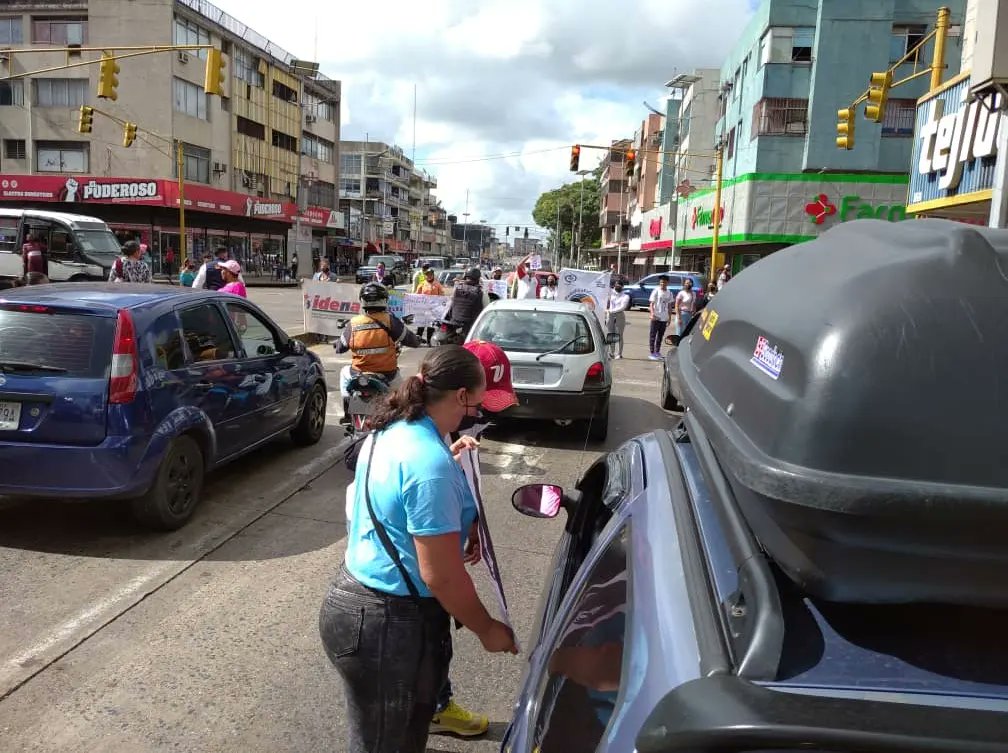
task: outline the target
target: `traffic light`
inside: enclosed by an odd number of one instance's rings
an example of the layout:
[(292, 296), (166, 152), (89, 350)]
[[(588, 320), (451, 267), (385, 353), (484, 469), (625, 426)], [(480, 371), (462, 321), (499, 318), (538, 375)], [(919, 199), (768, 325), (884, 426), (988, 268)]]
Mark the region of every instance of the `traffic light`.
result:
[(206, 93), (223, 97), (225, 80), (224, 64), (221, 51), (214, 48), (208, 49), (205, 67), (205, 75), (204, 88)]
[(892, 71), (873, 72), (870, 77), (870, 84), (867, 96), (867, 103), (865, 109), (865, 117), (869, 120), (878, 123), (884, 119), (889, 90), (892, 83)]
[(575, 144), (571, 149), (570, 162), (570, 172), (576, 172), (579, 170), (579, 160), (581, 148), (580, 145)]
[(127, 148), (133, 144), (136, 138), (137, 130), (137, 125), (134, 123), (126, 122), (124, 125), (124, 129), (123, 146)]
[(94, 107), (84, 105), (80, 107), (78, 128), (77, 129), (79, 133), (84, 134), (91, 133), (92, 130)]
[(836, 145), (838, 148), (848, 150), (853, 149), (854, 145), (855, 127), (855, 112), (854, 108), (845, 108), (838, 110), (837, 115), (838, 119)]
[(117, 75), (121, 70), (115, 59), (110, 55), (103, 53), (100, 65), (99, 79), (97, 97), (104, 99), (117, 100), (117, 87), (119, 82)]
[(636, 152), (632, 149), (628, 149), (625, 153), (624, 164), (625, 162), (625, 175), (627, 180), (629, 180), (633, 177), (635, 168)]

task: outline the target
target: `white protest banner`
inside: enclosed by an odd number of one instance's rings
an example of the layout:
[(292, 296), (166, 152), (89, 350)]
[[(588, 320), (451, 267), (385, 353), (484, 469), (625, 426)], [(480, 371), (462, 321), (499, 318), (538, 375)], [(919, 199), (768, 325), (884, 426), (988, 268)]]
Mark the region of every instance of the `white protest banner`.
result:
[(530, 256), (529, 261), (529, 266), (531, 270), (542, 270), (542, 256), (539, 254), (535, 254)]
[(508, 296), (507, 281), (502, 279), (500, 280), (491, 280), (487, 281), (487, 292), (495, 295), (500, 299), (506, 299)]
[(413, 315), (412, 326), (431, 326), (433, 321), (442, 321), (452, 299), (446, 296), (415, 294), (407, 294), (403, 296), (404, 302), (404, 315)]
[(593, 309), (600, 322), (605, 327), (605, 310), (609, 299), (611, 274), (607, 272), (602, 272), (564, 268), (559, 272), (558, 291), (558, 299), (580, 302)]
[(306, 332), (326, 335), (339, 336), (343, 330), (337, 324), (341, 321), (351, 318), (360, 312), (359, 287), (351, 284), (305, 280), (302, 285), (304, 305), (304, 328)]

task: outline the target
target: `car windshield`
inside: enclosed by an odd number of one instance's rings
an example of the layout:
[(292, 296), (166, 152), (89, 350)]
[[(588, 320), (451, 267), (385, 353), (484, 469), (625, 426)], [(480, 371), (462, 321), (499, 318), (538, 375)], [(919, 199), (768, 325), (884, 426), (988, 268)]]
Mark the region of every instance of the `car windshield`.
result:
[(376, 266), (380, 263), (384, 263), (386, 267), (391, 267), (395, 265), (397, 261), (397, 257), (391, 256), (371, 256), (368, 260), (368, 266)]
[(543, 353), (554, 350), (561, 354), (588, 354), (594, 352), (595, 346), (589, 324), (582, 314), (563, 312), (527, 310), (498, 310), (487, 312), (474, 329), (471, 338), (493, 342), (506, 351), (532, 353)]
[(75, 234), (82, 252), (87, 256), (99, 262), (104, 266), (111, 266), (121, 253), (121, 247), (113, 232), (106, 230), (77, 230)]

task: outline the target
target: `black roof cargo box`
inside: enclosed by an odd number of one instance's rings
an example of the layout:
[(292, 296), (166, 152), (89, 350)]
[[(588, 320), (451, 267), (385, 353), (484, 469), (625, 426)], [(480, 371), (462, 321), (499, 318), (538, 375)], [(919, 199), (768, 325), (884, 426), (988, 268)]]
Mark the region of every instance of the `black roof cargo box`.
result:
[(704, 428), (746, 519), (769, 556), (805, 591), (828, 600), (881, 603), (927, 601), (1008, 607), (1008, 232), (937, 220), (891, 222), (869, 220), (843, 223), (817, 239), (776, 252), (742, 272), (714, 297), (690, 335), (678, 348), (684, 402)]

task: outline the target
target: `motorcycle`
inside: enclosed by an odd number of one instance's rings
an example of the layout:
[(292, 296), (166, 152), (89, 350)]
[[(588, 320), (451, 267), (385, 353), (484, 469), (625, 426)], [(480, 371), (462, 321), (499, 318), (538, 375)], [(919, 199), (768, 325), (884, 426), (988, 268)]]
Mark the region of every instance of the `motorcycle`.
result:
[(383, 377), (375, 373), (363, 372), (352, 378), (347, 388), (347, 396), (345, 404), (346, 414), (349, 420), (345, 427), (346, 435), (351, 436), (369, 431), (368, 420), (376, 411), (381, 398), (390, 391), (390, 387)]
[(435, 331), (430, 344), (435, 347), (441, 345), (462, 344), (466, 335), (465, 328), (461, 326), (448, 321), (436, 321), (432, 323)]

